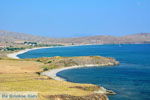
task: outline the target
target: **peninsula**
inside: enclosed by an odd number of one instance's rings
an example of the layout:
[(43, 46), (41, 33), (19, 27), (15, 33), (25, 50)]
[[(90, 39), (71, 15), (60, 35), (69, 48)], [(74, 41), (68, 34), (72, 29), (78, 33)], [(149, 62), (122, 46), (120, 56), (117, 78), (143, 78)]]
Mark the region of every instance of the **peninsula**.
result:
[[(0, 61), (0, 76), (1, 74), (0, 81), (0, 91), (36, 91), (39, 95), (39, 99), (42, 100), (50, 100), (48, 99), (55, 100), (59, 99), (64, 100), (68, 100), (66, 99), (73, 100), (102, 100), (108, 100), (107, 95), (108, 94), (114, 94), (114, 92), (106, 89), (102, 87), (90, 84), (83, 84), (67, 82), (63, 80), (59, 80), (57, 76), (56, 75), (56, 73), (62, 70), (69, 68), (83, 67), (87, 67), (92, 66), (92, 67), (97, 66), (101, 67), (102, 66), (110, 66), (119, 64), (119, 62), (112, 58), (103, 57), (99, 56), (91, 56), (71, 57), (61, 57), (57, 56), (57, 57), (42, 58), (26, 59), (19, 59), (1, 58)], [(54, 77), (52, 76), (56, 76), (57, 77)]]

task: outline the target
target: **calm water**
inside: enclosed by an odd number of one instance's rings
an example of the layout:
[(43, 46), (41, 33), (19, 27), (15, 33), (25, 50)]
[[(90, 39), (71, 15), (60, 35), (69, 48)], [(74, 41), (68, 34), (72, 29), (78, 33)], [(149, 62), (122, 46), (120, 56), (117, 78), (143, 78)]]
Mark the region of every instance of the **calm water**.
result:
[(110, 89), (116, 92), (117, 94), (118, 95), (109, 96), (110, 100), (150, 100), (150, 44), (137, 44), (135, 45), (103, 45), (83, 46), (65, 47), (61, 47), (53, 48), (36, 50), (32, 51), (19, 55), (20, 58), (31, 58), (42, 57), (63, 56), (87, 56), (98, 55), (117, 58), (116, 59), (122, 63), (118, 66), (108, 67), (104, 67), (84, 68), (72, 69), (63, 71), (58, 73), (58, 75), (68, 80), (68, 81), (80, 83), (90, 83), (98, 85), (103, 86), (108, 89)]

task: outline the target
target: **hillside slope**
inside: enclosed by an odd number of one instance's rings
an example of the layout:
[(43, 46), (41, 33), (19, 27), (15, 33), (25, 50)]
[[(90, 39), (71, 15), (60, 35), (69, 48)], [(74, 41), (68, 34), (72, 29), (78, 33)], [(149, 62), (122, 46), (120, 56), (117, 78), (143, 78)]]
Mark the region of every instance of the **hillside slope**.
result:
[(50, 44), (67, 44), (65, 45), (74, 44), (78, 44), (76, 45), (83, 44), (112, 44), (129, 43), (150, 43), (150, 33), (145, 33), (135, 34), (119, 37), (105, 35), (93, 36), (82, 37), (74, 38), (50, 38), (46, 37), (38, 36), (22, 33), (14, 32), (4, 31), (0, 31), (0, 43), (20, 43), (25, 41), (29, 41), (41, 43)]
[(40, 42), (48, 41), (52, 41), (52, 39), (50, 38), (39, 36), (32, 35), (23, 33), (15, 32), (4, 31), (0, 31), (0, 42), (14, 42), (21, 41), (19, 42), (23, 41), (27, 41)]

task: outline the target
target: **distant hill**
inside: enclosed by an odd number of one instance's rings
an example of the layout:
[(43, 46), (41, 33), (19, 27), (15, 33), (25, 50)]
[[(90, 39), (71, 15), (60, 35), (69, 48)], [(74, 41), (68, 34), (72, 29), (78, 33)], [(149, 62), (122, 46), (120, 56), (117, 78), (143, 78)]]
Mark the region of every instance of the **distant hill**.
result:
[(38, 36), (22, 33), (14, 32), (4, 31), (0, 31), (0, 43), (12, 43), (10, 44), (17, 43), (21, 43), (26, 41), (30, 41), (35, 42), (49, 44), (67, 44), (65, 45), (73, 44), (77, 45), (82, 44), (114, 44), (131, 43), (150, 43), (150, 33), (143, 33), (128, 35), (120, 37), (111, 36), (107, 35), (91, 36), (84, 37), (72, 38), (50, 38), (46, 37)]
[(133, 34), (124, 36), (120, 38), (120, 41), (123, 43), (150, 43), (150, 33), (141, 33), (137, 34)]
[(23, 33), (15, 32), (4, 31), (0, 31), (0, 42), (17, 42), (21, 41), (19, 42), (24, 41), (28, 41), (39, 42), (50, 41), (53, 39), (50, 38), (39, 36), (32, 35)]

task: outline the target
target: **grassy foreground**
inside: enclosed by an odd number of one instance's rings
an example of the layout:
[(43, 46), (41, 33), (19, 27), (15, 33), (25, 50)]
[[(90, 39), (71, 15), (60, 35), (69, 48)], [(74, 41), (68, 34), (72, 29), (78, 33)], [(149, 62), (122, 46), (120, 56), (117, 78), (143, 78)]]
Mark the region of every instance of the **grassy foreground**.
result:
[(45, 66), (42, 62), (23, 60), (5, 59), (0, 59), (0, 91), (31, 91), (38, 92), (39, 96), (39, 100), (52, 100), (48, 97), (54, 95), (64, 95), (80, 96), (84, 96), (92, 94), (95, 91), (99, 89), (100, 88), (96, 86), (91, 84), (81, 84), (73, 83), (62, 81), (58, 81), (48, 78), (49, 77), (39, 75), (37, 72), (39, 72), (43, 71), (43, 66)]

